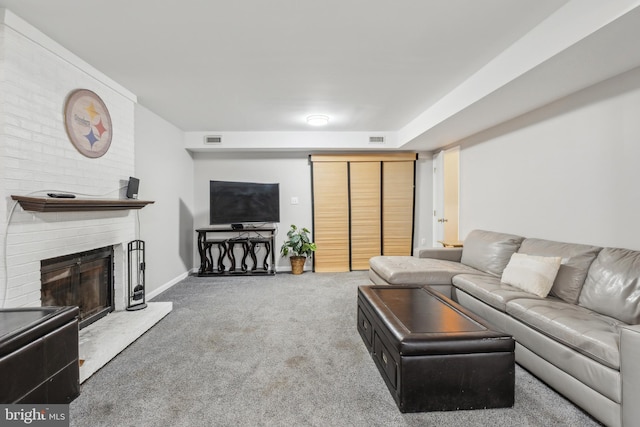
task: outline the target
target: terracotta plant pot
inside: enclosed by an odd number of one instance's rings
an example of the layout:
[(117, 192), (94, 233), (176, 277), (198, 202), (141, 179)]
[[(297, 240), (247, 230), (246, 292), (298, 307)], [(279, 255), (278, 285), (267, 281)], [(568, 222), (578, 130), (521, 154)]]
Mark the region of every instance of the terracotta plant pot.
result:
[(291, 256), (290, 259), (291, 266), (292, 270), (292, 274), (302, 274), (304, 270), (304, 266), (306, 261), (306, 257), (302, 256)]

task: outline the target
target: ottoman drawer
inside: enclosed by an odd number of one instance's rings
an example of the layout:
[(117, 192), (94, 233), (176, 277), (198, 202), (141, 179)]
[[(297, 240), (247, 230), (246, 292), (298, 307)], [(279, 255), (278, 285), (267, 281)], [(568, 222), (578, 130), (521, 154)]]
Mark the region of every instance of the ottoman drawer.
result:
[(374, 360), (378, 365), (381, 372), (383, 372), (385, 381), (395, 390), (397, 387), (398, 364), (394, 357), (377, 333), (374, 332), (374, 350), (373, 354)]
[(371, 322), (363, 311), (359, 305), (357, 312), (358, 330), (368, 348), (371, 350), (373, 347), (373, 330)]

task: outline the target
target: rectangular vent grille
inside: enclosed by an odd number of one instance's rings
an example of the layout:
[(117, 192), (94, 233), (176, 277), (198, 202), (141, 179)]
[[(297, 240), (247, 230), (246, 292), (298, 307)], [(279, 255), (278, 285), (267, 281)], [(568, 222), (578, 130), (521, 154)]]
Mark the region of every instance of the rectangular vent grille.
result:
[(207, 144), (221, 144), (222, 142), (222, 137), (220, 136), (216, 136), (210, 135), (204, 137), (204, 143)]
[(378, 144), (384, 144), (385, 142), (385, 137), (383, 136), (370, 136), (369, 139), (369, 143)]

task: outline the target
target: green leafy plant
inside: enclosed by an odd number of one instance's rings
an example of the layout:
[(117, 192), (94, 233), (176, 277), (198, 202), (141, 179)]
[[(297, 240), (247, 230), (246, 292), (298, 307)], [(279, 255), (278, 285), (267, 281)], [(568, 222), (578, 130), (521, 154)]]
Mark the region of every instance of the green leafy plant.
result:
[(310, 241), (309, 235), (310, 231), (306, 228), (299, 228), (292, 224), (287, 234), (288, 239), (284, 241), (280, 251), (282, 256), (284, 257), (290, 254), (293, 256), (300, 256), (311, 257), (312, 253), (316, 250), (316, 244)]

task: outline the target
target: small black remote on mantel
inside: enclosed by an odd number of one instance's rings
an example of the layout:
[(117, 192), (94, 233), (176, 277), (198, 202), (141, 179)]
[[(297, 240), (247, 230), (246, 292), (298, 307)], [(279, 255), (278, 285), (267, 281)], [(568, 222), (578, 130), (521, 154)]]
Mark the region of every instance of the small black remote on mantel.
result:
[(73, 194), (67, 193), (47, 193), (48, 196), (54, 198), (73, 198), (77, 197)]

